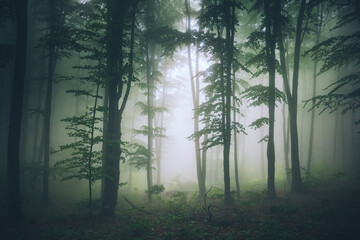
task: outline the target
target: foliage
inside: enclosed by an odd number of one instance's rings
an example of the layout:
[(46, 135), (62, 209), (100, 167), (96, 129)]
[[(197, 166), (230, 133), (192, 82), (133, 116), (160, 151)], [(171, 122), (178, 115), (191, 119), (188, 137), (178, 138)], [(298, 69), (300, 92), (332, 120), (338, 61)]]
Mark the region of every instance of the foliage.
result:
[[(165, 191), (165, 187), (161, 184), (162, 185), (155, 185), (151, 186), (151, 189), (150, 190), (152, 194), (159, 194)], [(148, 192), (147, 189), (146, 192)]]
[(170, 200), (168, 200), (165, 202), (167, 210), (168, 211), (170, 215), (181, 215), (181, 216), (187, 213), (188, 204), (186, 194), (183, 192), (178, 192), (170, 197)]
[[(352, 27), (352, 25), (357, 24), (360, 19), (358, 12), (360, 8), (360, 2), (355, 0), (351, 0), (344, 2), (333, 2), (339, 17), (336, 26), (331, 30), (336, 31), (340, 29), (347, 29), (340, 35), (331, 37), (321, 42), (306, 52), (310, 54), (314, 60), (322, 61), (323, 64), (318, 74), (322, 74), (332, 69), (337, 70), (344, 70), (345, 73), (342, 77), (336, 78), (334, 82), (330, 83), (328, 87), (324, 89), (327, 93), (315, 97), (315, 98), (305, 101), (305, 105), (310, 102), (315, 104), (311, 107), (322, 108), (322, 112), (327, 110), (331, 113), (341, 108), (344, 113), (348, 111), (355, 111), (359, 109), (360, 105), (360, 73), (357, 66), (360, 64), (360, 48), (359, 50), (360, 33), (357, 29)], [(360, 122), (356, 120), (356, 124), (359, 124)]]
[[(137, 168), (138, 169), (144, 169), (147, 167), (147, 163), (149, 154), (150, 154), (148, 150), (145, 146), (144, 144), (136, 143), (133, 143), (129, 144), (129, 156), (128, 160), (129, 164)], [(154, 154), (152, 153), (151, 153), (152, 155)]]
[[(251, 102), (249, 106), (259, 106), (263, 104), (267, 105), (268, 107), (269, 99), (269, 87), (268, 87), (261, 85), (256, 85), (248, 88), (242, 93), (242, 98), (248, 99), (248, 102)], [(285, 95), (283, 92), (276, 88), (275, 91), (275, 99), (276, 101), (281, 103), (281, 101), (287, 102), (286, 101)]]
[[(98, 180), (103, 176), (101, 163), (101, 159), (102, 155), (101, 151), (93, 151), (91, 156), (89, 151), (91, 142), (96, 146), (102, 142), (102, 136), (97, 136), (91, 139), (91, 127), (93, 119), (92, 116), (92, 110), (79, 117), (76, 116), (63, 119), (62, 121), (70, 124), (65, 128), (70, 131), (68, 133), (69, 137), (80, 139), (75, 142), (60, 146), (59, 151), (69, 151), (70, 156), (65, 159), (56, 162), (55, 167), (59, 169), (66, 176), (61, 179), (66, 180), (75, 178), (80, 179), (85, 179), (89, 180), (90, 174), (90, 170), (92, 175), (91, 179), (92, 183)], [(102, 120), (99, 118), (95, 118), (95, 124)], [(90, 166), (88, 165), (89, 157), (91, 157), (91, 164)], [(94, 128), (98, 131), (102, 130), (99, 128)]]

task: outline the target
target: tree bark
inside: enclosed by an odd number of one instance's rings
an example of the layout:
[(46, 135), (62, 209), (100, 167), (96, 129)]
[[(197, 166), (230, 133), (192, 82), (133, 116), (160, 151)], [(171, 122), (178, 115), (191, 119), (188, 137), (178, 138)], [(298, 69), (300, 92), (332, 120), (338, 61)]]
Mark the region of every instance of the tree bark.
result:
[[(309, 148), (307, 162), (307, 168), (306, 172), (307, 174), (307, 178), (309, 178), (311, 173), (312, 158), (313, 150), (314, 129), (315, 123), (315, 110), (314, 103), (315, 105), (315, 100), (313, 100), (313, 108), (311, 112), (310, 132), (309, 141)], [(318, 45), (320, 41), (320, 36), (322, 28), (323, 10), (323, 4), (320, 4), (320, 7), (318, 4), (317, 9), (317, 18), (318, 20), (316, 28), (317, 28), (316, 35), (316, 41), (315, 45)], [(317, 68), (318, 60), (314, 59), (313, 80), (312, 98), (315, 98), (316, 94), (317, 82)]]
[(124, 110), (130, 88), (128, 83), (122, 104), (119, 111), (119, 102), (123, 92), (124, 87), (124, 83), (122, 80), (123, 74), (123, 53), (122, 49), (123, 45), (123, 19), (130, 3), (127, 1), (108, 0), (107, 3), (108, 10), (107, 29), (107, 73), (109, 81), (108, 86), (109, 101), (108, 116), (108, 123), (105, 135), (106, 139), (105, 146), (105, 150), (103, 158), (103, 165), (105, 176), (103, 179), (102, 188), (102, 196), (101, 215), (111, 216), (114, 215), (117, 202), (120, 171), (119, 161), (120, 161), (121, 150), (120, 146), (121, 142), (121, 121), (123, 110)]
[(48, 65), (47, 88), (46, 93), (45, 104), (44, 127), (44, 160), (43, 181), (43, 185), (42, 200), (43, 204), (49, 204), (49, 180), (50, 168), (49, 164), (50, 160), (50, 134), (52, 99), (52, 88), (55, 66), (55, 32), (54, 34), (55, 28), (55, 0), (49, 0), (49, 34)]
[(15, 69), (13, 79), (9, 130), (8, 141), (7, 164), (7, 181), (8, 203), (8, 222), (20, 222), (23, 218), (22, 202), (20, 190), (20, 140), (21, 126), (22, 112), (24, 93), (25, 74), (26, 68), (27, 36), (27, 0), (18, 0), (15, 2), (16, 6), (16, 17), (17, 15), (16, 31), (17, 35), (16, 42)]
[[(237, 198), (239, 201), (240, 197), (240, 186), (239, 182), (238, 163), (238, 147), (237, 134), (235, 129), (233, 135), (234, 143), (234, 166), (235, 176), (236, 190)], [(235, 86), (236, 82), (235, 75), (235, 71), (233, 71), (233, 112), (233, 121), (236, 122), (237, 122), (236, 116), (236, 112), (235, 105), (236, 107), (235, 96)]]
[(271, 10), (269, 1), (264, 1), (265, 21), (266, 28), (265, 32), (266, 38), (266, 48), (267, 62), (269, 78), (269, 98), (268, 102), (269, 110), (269, 128), (267, 149), (268, 165), (268, 182), (267, 180), (268, 197), (272, 198), (276, 198), (275, 183), (275, 157), (274, 134), (274, 128), (275, 106), (275, 65), (276, 67), (275, 58), (275, 47), (277, 32), (277, 26), (271, 16)]
[(234, 26), (235, 25), (233, 16), (235, 7), (234, 0), (231, 4), (230, 0), (224, 2), (226, 6), (225, 11), (226, 38), (225, 40), (226, 48), (226, 81), (225, 85), (226, 87), (225, 94), (226, 92), (225, 101), (225, 121), (224, 144), (224, 173), (225, 195), (225, 203), (231, 203), (230, 184), (230, 166), (229, 162), (230, 158), (231, 134), (231, 108), (232, 86), (232, 64), (233, 60)]
[(292, 92), (292, 96), (291, 101), (289, 101), (290, 124), (291, 152), (292, 174), (292, 178), (291, 191), (295, 193), (300, 193), (303, 189), (300, 169), (299, 150), (298, 141), (297, 118), (298, 87), (299, 70), (300, 56), (300, 51), (303, 31), (302, 26), (303, 21), (305, 14), (306, 0), (302, 0), (301, 3), (297, 21), (295, 42), (294, 63), (293, 77)]
[[(199, 43), (196, 44), (196, 72), (194, 77), (193, 71), (191, 51), (191, 37), (190, 33), (191, 29), (190, 6), (190, 2), (187, 0), (185, 0), (185, 8), (187, 20), (187, 32), (189, 37), (187, 46), (188, 62), (190, 79), (192, 96), (193, 108), (196, 109), (199, 107), (199, 97), (200, 93), (199, 84), (199, 75), (198, 77), (199, 69)], [(199, 192), (199, 199), (203, 198), (206, 192), (206, 187), (205, 183), (206, 177), (206, 153), (205, 149), (201, 154), (200, 139), (197, 135), (194, 139), (195, 149), (196, 166)], [(194, 133), (199, 132), (199, 118), (197, 114), (194, 114)], [(206, 140), (207, 136), (204, 136), (204, 141)], [(199, 29), (200, 32), (200, 26)]]

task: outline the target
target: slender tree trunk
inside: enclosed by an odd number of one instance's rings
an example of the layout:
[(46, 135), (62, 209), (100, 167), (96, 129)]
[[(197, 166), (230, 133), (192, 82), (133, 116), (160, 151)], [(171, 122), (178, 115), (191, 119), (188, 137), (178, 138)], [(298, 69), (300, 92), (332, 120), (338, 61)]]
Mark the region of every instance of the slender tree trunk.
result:
[[(309, 179), (311, 172), (312, 159), (313, 151), (313, 146), (315, 119), (315, 108), (314, 106), (311, 112), (310, 132), (309, 143), (309, 147), (307, 163), (307, 176)], [(317, 6), (317, 19), (319, 19), (317, 22), (316, 41), (315, 45), (318, 45), (320, 41), (320, 37), (322, 29), (323, 11), (323, 4), (321, 4)], [(318, 61), (314, 59), (313, 80), (313, 87), (312, 98), (315, 98), (316, 94), (317, 82), (317, 67)], [(313, 102), (313, 107), (315, 103), (315, 99)]]
[[(279, 42), (280, 58), (282, 70), (283, 80), (286, 94), (288, 102), (289, 113), (290, 119), (290, 128), (291, 150), (291, 163), (292, 167), (291, 170), (292, 174), (291, 183), (291, 191), (295, 193), (301, 192), (303, 188), (302, 183), (300, 170), (299, 149), (298, 139), (297, 122), (297, 112), (298, 90), (299, 69), (300, 59), (300, 50), (303, 33), (302, 25), (305, 13), (306, 0), (302, 0), (299, 12), (297, 21), (295, 42), (294, 63), (293, 77), (292, 88), (292, 92), (291, 92), (287, 76), (287, 72), (285, 58), (285, 52), (283, 44), (283, 40), (281, 28), (280, 26), (279, 31)], [(281, 14), (281, 8), (278, 4), (276, 11), (277, 10), (276, 16), (277, 24), (281, 23), (280, 22)]]
[(147, 41), (146, 50), (146, 57), (147, 79), (147, 124), (148, 128), (147, 143), (148, 148), (147, 167), (146, 166), (147, 174), (147, 182), (148, 198), (150, 203), (152, 200), (152, 194), (151, 189), (153, 184), (152, 181), (152, 158), (153, 138), (153, 119), (152, 114), (153, 116), (151, 109), (153, 105), (152, 97), (153, 93), (153, 88), (154, 88), (151, 74), (151, 70), (152, 70), (150, 65), (153, 65), (149, 62), (154, 60), (153, 59), (153, 58), (150, 60), (149, 53), (149, 44)]
[[(266, 143), (262, 142), (260, 143), (261, 151), (260, 161), (261, 171), (261, 176), (263, 181), (265, 182), (266, 178), (266, 165), (265, 167), (266, 161), (265, 144)], [(261, 139), (265, 137), (265, 129), (263, 126), (261, 129)], [(261, 117), (265, 117), (264, 110), (265, 107), (263, 105), (259, 108), (261, 108)], [(264, 84), (263, 79), (261, 83), (263, 86)]]
[(44, 128), (44, 160), (43, 181), (43, 185), (42, 200), (43, 204), (49, 204), (49, 183), (50, 165), (49, 167), (50, 159), (50, 128), (51, 116), (52, 94), (52, 87), (54, 74), (55, 52), (55, 37), (54, 33), (55, 29), (55, 0), (50, 0), (49, 3), (49, 46), (48, 67), (47, 86), (45, 102)]
[[(187, 18), (187, 32), (189, 36), (187, 48), (188, 52), (188, 62), (190, 78), (192, 97), (193, 104), (193, 108), (196, 109), (199, 107), (199, 96), (200, 92), (199, 85), (199, 78), (198, 74), (199, 68), (199, 55), (198, 42), (196, 48), (196, 75), (194, 78), (192, 63), (190, 33), (191, 29), (190, 6), (190, 2), (187, 0), (185, 0), (185, 7)], [(194, 140), (195, 148), (195, 152), (197, 175), (199, 191), (199, 198), (202, 199), (206, 192), (205, 180), (206, 164), (206, 152), (201, 153), (200, 140), (198, 136), (195, 136)], [(199, 118), (197, 114), (194, 114), (194, 133), (197, 133), (199, 130)], [(207, 138), (207, 136), (204, 137)]]
[[(240, 197), (240, 186), (239, 182), (238, 165), (238, 147), (237, 134), (235, 129), (233, 135), (234, 141), (234, 164), (235, 178), (236, 188), (237, 198), (239, 201)], [(237, 122), (236, 115), (236, 110), (235, 105), (236, 107), (235, 96), (236, 98), (235, 91), (236, 87), (235, 71), (233, 71), (233, 121), (236, 122)]]
[(284, 157), (286, 180), (287, 184), (289, 184), (291, 183), (291, 179), (289, 161), (289, 135), (290, 131), (289, 126), (289, 118), (287, 114), (286, 113), (286, 104), (284, 101), (282, 110), (283, 116), (283, 137), (284, 153)]
[(234, 35), (234, 22), (232, 22), (232, 15), (234, 12), (230, 10), (236, 7), (228, 0), (226, 3), (225, 15), (226, 35), (225, 43), (226, 45), (226, 66), (225, 99), (225, 113), (224, 150), (224, 174), (225, 196), (225, 203), (231, 203), (230, 184), (230, 166), (229, 162), (230, 158), (231, 134), (231, 108), (232, 86), (232, 80), (231, 82), (232, 72), (233, 51)]
[[(164, 124), (164, 112), (161, 112), (160, 115), (160, 137), (157, 138), (157, 147), (156, 145), (157, 150), (156, 153), (157, 151), (156, 157), (157, 155), (157, 169), (156, 167), (157, 175), (157, 180), (156, 178), (157, 185), (160, 185), (161, 183), (161, 172), (162, 144), (162, 139)], [(164, 107), (165, 107), (166, 101), (166, 78), (167, 74), (166, 73), (164, 74), (165, 78), (163, 79), (162, 88), (162, 101), (161, 106)]]
[(8, 222), (18, 222), (23, 219), (22, 202), (20, 188), (20, 141), (21, 125), (24, 91), (26, 64), (27, 42), (27, 0), (18, 0), (15, 2), (16, 6), (16, 15), (17, 19), (16, 28), (16, 44), (15, 67), (13, 81), (10, 116), (8, 142), (7, 163), (7, 181), (8, 203)]
[[(95, 100), (91, 126), (90, 145), (89, 155), (88, 162), (89, 180), (88, 178), (89, 197), (89, 204), (88, 202), (89, 210), (89, 215), (91, 218), (92, 214), (92, 158), (94, 139), (95, 122), (97, 106), (99, 91), (100, 83), (101, 79), (98, 79), (97, 82)], [(102, 71), (101, 70), (101, 63), (99, 60), (98, 67), (98, 72)]]
[[(38, 154), (40, 154), (39, 139), (39, 137), (41, 118), (42, 120), (41, 116), (43, 116), (42, 106), (43, 92), (44, 84), (43, 80), (40, 80), (38, 89), (37, 104), (36, 110), (39, 111), (36, 115), (35, 121), (34, 134), (33, 142), (34, 142), (33, 150), (32, 163), (35, 163), (37, 158)], [(45, 75), (45, 73), (43, 73), (43, 69), (45, 68), (45, 61), (44, 64), (42, 64), (40, 75), (41, 76)], [(42, 142), (40, 138), (40, 145), (42, 145)], [(41, 132), (43, 131), (41, 128)]]
[(297, 113), (298, 91), (299, 65), (300, 61), (300, 51), (303, 31), (302, 26), (303, 21), (305, 13), (306, 0), (302, 0), (297, 21), (295, 42), (294, 63), (293, 77), (292, 92), (292, 97), (289, 103), (290, 122), (291, 152), (292, 174), (292, 178), (291, 191), (295, 193), (300, 193), (303, 189), (300, 169), (299, 150), (298, 138), (297, 121)]

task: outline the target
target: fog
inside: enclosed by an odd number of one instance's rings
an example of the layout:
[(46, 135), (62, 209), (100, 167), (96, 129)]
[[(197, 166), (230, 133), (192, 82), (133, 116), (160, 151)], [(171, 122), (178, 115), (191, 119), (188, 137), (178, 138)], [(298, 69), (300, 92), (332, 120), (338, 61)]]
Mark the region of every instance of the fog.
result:
[[(142, 228), (140, 239), (288, 239), (282, 229), (290, 229), (293, 239), (325, 239), (324, 232), (335, 230), (326, 220), (342, 212), (344, 225), (360, 221), (352, 209), (358, 209), (360, 172), (359, 51), (359, 1), (351, 0), (342, 3), (335, 1), (264, 1), (150, 0), (146, 1), (88, 0), (36, 0), (0, 2), (0, 110), (0, 222), (17, 223), (30, 220), (38, 226), (48, 218), (59, 217), (60, 222), (68, 216), (75, 216), (75, 221), (84, 216), (121, 217), (117, 219), (130, 229), (117, 235), (115, 239), (137, 239), (135, 226)], [(0, 235), (10, 239), (22, 238), (29, 232), (27, 222), (21, 231), (11, 228)], [(308, 215), (304, 215), (305, 204), (310, 205)], [(35, 233), (28, 239), (43, 239)], [(357, 234), (350, 228), (349, 239)], [(289, 225), (290, 219), (297, 219), (294, 226)], [(346, 205), (338, 204), (344, 195)], [(186, 230), (174, 229), (177, 223)], [(44, 239), (57, 239), (56, 234)], [(306, 229), (303, 237), (298, 229)]]

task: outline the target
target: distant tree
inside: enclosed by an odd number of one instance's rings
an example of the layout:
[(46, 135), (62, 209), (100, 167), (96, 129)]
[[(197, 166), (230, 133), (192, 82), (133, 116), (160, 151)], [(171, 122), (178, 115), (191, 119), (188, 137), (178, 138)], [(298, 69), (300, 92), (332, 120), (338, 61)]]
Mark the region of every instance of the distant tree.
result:
[[(323, 29), (324, 19), (324, 5), (326, 4), (321, 3), (316, 6), (316, 13), (314, 17), (313, 18), (315, 34), (315, 45), (318, 45), (320, 42), (320, 37), (322, 33)], [(306, 170), (307, 178), (309, 178), (311, 171), (312, 162), (313, 148), (314, 135), (315, 125), (315, 109), (314, 107), (311, 111), (310, 131), (309, 144), (309, 148), (307, 162), (307, 166)], [(316, 97), (317, 85), (318, 64), (318, 60), (315, 59), (313, 65), (314, 63), (313, 74), (312, 99)], [(315, 100), (314, 99), (313, 104), (315, 104)]]
[[(200, 40), (197, 36), (196, 43), (196, 53), (195, 74), (194, 74), (192, 61), (191, 48), (192, 37), (191, 22), (191, 11), (190, 0), (185, 0), (186, 24), (186, 32), (188, 36), (187, 46), (188, 58), (188, 62), (190, 78), (193, 107), (195, 109), (199, 108), (200, 95), (199, 62)], [(197, 135), (194, 138), (196, 163), (197, 175), (199, 191), (199, 198), (203, 198), (206, 192), (206, 188), (205, 184), (206, 180), (206, 149), (203, 149), (201, 155), (200, 139)], [(199, 130), (199, 116), (195, 113), (193, 118), (194, 124), (194, 131), (196, 134)], [(198, 35), (202, 33), (201, 27), (202, 27), (200, 22), (199, 25)], [(204, 141), (208, 140), (208, 134), (204, 134)], [(201, 11), (203, 11), (204, 5), (202, 2), (202, 7)]]
[(22, 111), (24, 92), (24, 88), (26, 65), (27, 39), (27, 0), (17, 0), (15, 3), (16, 25), (16, 44), (15, 65), (15, 69), (13, 79), (10, 119), (8, 141), (7, 164), (7, 180), (8, 202), (8, 222), (17, 222), (21, 221), (23, 217), (22, 202), (20, 191), (20, 137), (21, 127)]
[(295, 31), (294, 62), (292, 82), (292, 89), (290, 88), (290, 84), (287, 76), (288, 72), (285, 58), (284, 37), (282, 33), (282, 27), (284, 20), (282, 17), (281, 12), (282, 6), (281, 1), (275, 5), (275, 24), (279, 26), (278, 31), (278, 41), (280, 56), (280, 63), (286, 95), (288, 103), (290, 122), (291, 158), (291, 191), (297, 193), (303, 191), (302, 182), (300, 169), (299, 148), (298, 140), (297, 117), (298, 91), (300, 56), (301, 44), (307, 27), (303, 27), (303, 21), (307, 18), (313, 6), (313, 1), (307, 4), (306, 0), (301, 0), (299, 11), (298, 13)]
[(43, 169), (43, 183), (42, 200), (43, 204), (49, 204), (49, 186), (50, 164), (50, 142), (51, 138), (50, 134), (51, 126), (52, 98), (53, 84), (55, 80), (55, 73), (57, 60), (66, 57), (70, 57), (69, 48), (72, 43), (72, 34), (73, 32), (70, 27), (71, 21), (69, 21), (69, 17), (74, 9), (72, 3), (67, 0), (56, 1), (54, 0), (49, 0), (46, 2), (36, 2), (38, 10), (44, 13), (41, 18), (46, 24), (46, 34), (39, 41), (39, 47), (45, 48), (47, 52), (47, 68), (45, 104), (44, 111), (43, 134), (42, 140), (43, 142), (43, 160), (44, 164)]
[[(327, 111), (331, 113), (339, 109), (344, 113), (348, 111), (357, 111), (360, 107), (359, 102), (360, 94), (359, 82), (360, 84), (360, 73), (358, 68), (349, 66), (356, 66), (359, 64), (360, 54), (359, 48), (360, 34), (359, 25), (360, 17), (358, 13), (360, 6), (360, 1), (352, 0), (342, 2), (332, 1), (330, 0), (327, 2), (333, 6), (338, 17), (336, 25), (331, 31), (338, 31), (342, 30), (341, 33), (322, 41), (307, 52), (316, 61), (320, 61), (323, 63), (317, 75), (322, 74), (330, 70), (335, 70), (346, 69), (346, 74), (338, 79), (334, 78), (334, 82), (330, 83), (325, 90), (328, 92), (306, 101), (306, 103), (314, 103), (312, 107), (322, 108), (322, 112)], [(360, 125), (360, 120), (355, 120), (356, 125)]]
[(244, 7), (241, 2), (228, 0), (224, 2), (212, 1), (204, 1), (204, 8), (199, 17), (202, 28), (207, 30), (202, 37), (204, 42), (202, 50), (211, 53), (214, 64), (203, 73), (204, 77), (204, 81), (208, 84), (204, 89), (206, 97), (206, 101), (199, 106), (197, 113), (202, 116), (202, 120), (207, 127), (193, 134), (191, 138), (199, 137), (209, 133), (209, 138), (203, 141), (203, 148), (206, 149), (221, 144), (223, 148), (224, 184), (224, 194), (226, 203), (231, 203), (230, 184), (230, 166), (229, 162), (230, 156), (231, 134), (232, 129), (239, 131), (243, 130), (242, 126), (237, 122), (231, 121), (231, 115), (232, 105), (231, 97), (233, 96), (232, 91), (232, 67), (234, 63), (234, 53), (235, 49), (234, 44), (235, 27), (236, 23), (235, 10), (239, 9), (243, 11)]

